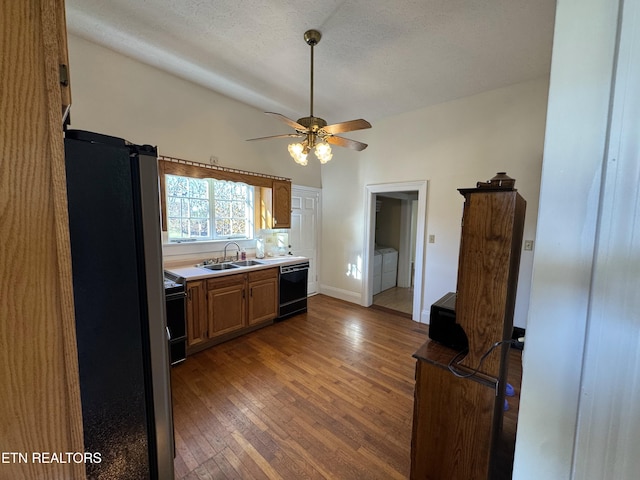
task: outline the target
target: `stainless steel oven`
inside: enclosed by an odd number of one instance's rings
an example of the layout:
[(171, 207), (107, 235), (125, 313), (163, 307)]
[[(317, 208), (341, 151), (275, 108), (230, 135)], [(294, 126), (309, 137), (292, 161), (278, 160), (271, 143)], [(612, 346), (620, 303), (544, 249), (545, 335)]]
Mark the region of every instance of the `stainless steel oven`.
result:
[(186, 294), (185, 290), (184, 279), (171, 274), (165, 271), (165, 280), (164, 278), (166, 308), (167, 326), (169, 341), (170, 364), (174, 365), (185, 360), (186, 356), (186, 345), (187, 341), (186, 332)]
[(308, 283), (309, 261), (289, 265), (281, 266), (279, 278), (279, 312), (278, 319), (284, 319), (296, 314), (306, 312), (307, 310), (307, 287)]

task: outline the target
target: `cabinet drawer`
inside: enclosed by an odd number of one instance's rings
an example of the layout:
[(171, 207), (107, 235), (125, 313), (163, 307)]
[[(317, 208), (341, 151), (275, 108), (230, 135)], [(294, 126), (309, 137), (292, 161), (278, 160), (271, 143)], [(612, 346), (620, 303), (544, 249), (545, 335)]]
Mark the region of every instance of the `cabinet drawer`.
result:
[(249, 282), (252, 282), (262, 280), (277, 278), (279, 269), (276, 267), (272, 268), (261, 270), (250, 272), (248, 274), (248, 278)]
[(244, 283), (246, 279), (246, 274), (238, 274), (226, 275), (219, 278), (211, 278), (207, 280), (207, 289), (210, 290), (216, 288), (220, 288)]

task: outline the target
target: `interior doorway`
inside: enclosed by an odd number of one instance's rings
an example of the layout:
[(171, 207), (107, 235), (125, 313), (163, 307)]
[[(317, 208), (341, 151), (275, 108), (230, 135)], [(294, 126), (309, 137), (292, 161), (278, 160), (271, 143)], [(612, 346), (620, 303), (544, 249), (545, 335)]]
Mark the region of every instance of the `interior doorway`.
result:
[[(417, 181), (366, 186), (366, 212), (365, 247), (363, 267), (363, 277), (364, 283), (362, 305), (367, 306), (383, 303), (384, 307), (410, 314), (411, 318), (416, 321), (421, 321), (426, 210), (427, 181)], [(387, 211), (382, 213), (385, 208), (385, 202)]]
[(396, 192), (376, 193), (376, 205), (373, 274), (373, 306), (395, 311), (401, 314), (411, 317), (413, 312), (414, 275), (415, 255), (415, 238), (417, 214), (417, 191)]

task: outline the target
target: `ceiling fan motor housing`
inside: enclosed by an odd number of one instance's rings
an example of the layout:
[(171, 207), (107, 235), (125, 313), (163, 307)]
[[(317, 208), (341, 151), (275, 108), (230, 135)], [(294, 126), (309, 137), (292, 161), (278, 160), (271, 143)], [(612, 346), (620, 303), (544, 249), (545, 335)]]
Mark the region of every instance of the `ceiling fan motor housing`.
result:
[(302, 117), (296, 122), (313, 132), (316, 132), (327, 125), (327, 123), (324, 119), (317, 117), (309, 116), (311, 117)]

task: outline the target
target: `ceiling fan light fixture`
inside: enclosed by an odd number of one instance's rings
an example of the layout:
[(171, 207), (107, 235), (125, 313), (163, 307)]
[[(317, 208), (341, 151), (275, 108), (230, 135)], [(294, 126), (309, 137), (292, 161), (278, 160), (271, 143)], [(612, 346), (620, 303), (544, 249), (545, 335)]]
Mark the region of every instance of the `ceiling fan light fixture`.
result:
[(331, 160), (333, 155), (331, 148), (329, 144), (325, 142), (321, 142), (315, 145), (315, 155), (321, 163), (321, 164), (325, 164)]
[(295, 162), (305, 167), (308, 163), (307, 157), (308, 153), (308, 149), (301, 143), (293, 143), (288, 146), (288, 150), (291, 156)]
[(261, 140), (275, 138), (293, 137), (304, 138), (304, 142), (289, 144), (288, 150), (292, 158), (300, 165), (308, 165), (307, 157), (310, 150), (315, 147), (315, 155), (322, 164), (329, 162), (332, 158), (331, 144), (359, 151), (364, 150), (368, 145), (336, 135), (342, 133), (362, 129), (371, 128), (371, 124), (363, 119), (359, 119), (328, 125), (324, 119), (314, 116), (313, 111), (314, 63), (314, 48), (321, 39), (321, 33), (316, 30), (307, 30), (304, 35), (305, 42), (311, 47), (310, 64), (310, 114), (295, 121), (278, 113), (270, 112), (265, 113), (285, 123), (294, 129), (296, 133), (249, 139), (250, 140)]

